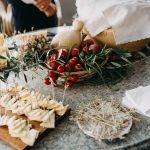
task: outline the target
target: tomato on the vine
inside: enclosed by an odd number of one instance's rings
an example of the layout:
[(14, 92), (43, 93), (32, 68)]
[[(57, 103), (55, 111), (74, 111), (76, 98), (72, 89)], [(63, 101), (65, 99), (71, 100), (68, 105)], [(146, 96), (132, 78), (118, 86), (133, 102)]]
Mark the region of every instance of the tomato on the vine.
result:
[(49, 78), (45, 78), (44, 81), (45, 85), (50, 85), (51, 83)]
[(70, 81), (75, 82), (79, 81), (78, 80), (78, 76), (77, 75), (73, 75), (70, 77)]
[(52, 69), (56, 70), (59, 65), (56, 61), (52, 61), (51, 63), (50, 61), (50, 65)]
[(81, 65), (82, 64), (76, 64), (75, 67), (75, 71), (81, 71), (83, 69)]
[(69, 81), (66, 82), (66, 87), (72, 87), (73, 86), (73, 82)]
[(70, 59), (69, 64), (73, 66), (77, 64), (79, 60), (77, 57), (72, 57), (74, 58)]
[(59, 51), (60, 55), (60, 59), (66, 59), (68, 55), (68, 50), (66, 49), (62, 49)]
[(59, 79), (58, 78), (58, 76), (54, 71), (50, 71), (49, 73), (49, 77), (55, 80)]
[(71, 55), (75, 57), (79, 55), (79, 49), (77, 48), (73, 48), (71, 52)]
[(63, 73), (65, 71), (65, 67), (63, 65), (59, 65), (57, 69), (57, 70), (59, 73)]
[(71, 65), (70, 64), (66, 64), (65, 66), (65, 70), (68, 72), (71, 72), (73, 69)]

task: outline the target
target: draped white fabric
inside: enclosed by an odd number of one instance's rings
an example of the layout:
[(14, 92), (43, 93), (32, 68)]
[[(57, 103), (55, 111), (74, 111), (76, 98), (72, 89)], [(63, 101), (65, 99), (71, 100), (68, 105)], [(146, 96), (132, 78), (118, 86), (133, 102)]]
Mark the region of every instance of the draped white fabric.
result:
[(134, 109), (138, 112), (146, 116), (150, 117), (150, 100), (149, 102), (150, 94), (150, 86), (145, 86), (147, 87), (140, 86), (140, 87), (130, 90), (129, 90), (125, 92), (125, 96), (123, 97), (122, 104), (128, 108), (133, 109)]
[(83, 21), (87, 29), (93, 37), (105, 30), (111, 27), (112, 27), (116, 41), (116, 44), (121, 44), (139, 40), (143, 39), (148, 38), (150, 37), (150, 0), (77, 0), (76, 2), (77, 10), (79, 17), (79, 19)]

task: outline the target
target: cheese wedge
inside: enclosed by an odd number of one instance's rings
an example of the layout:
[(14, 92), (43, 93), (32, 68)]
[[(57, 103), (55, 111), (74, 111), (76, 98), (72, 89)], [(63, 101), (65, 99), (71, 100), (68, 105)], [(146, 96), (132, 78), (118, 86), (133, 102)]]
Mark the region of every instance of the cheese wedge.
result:
[(34, 129), (32, 129), (28, 132), (27, 133), (24, 137), (21, 137), (21, 140), (25, 143), (30, 146), (33, 146), (35, 142), (38, 137), (39, 133), (40, 132)]

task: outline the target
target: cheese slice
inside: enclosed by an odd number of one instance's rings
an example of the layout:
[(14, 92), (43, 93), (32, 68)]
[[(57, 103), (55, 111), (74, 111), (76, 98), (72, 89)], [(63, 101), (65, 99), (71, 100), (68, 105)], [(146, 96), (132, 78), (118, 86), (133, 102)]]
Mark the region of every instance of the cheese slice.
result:
[(55, 128), (55, 113), (53, 113), (52, 115), (51, 113), (49, 120), (47, 122), (43, 122), (39, 125), (42, 127), (49, 128)]
[(29, 124), (27, 124), (26, 120), (22, 119), (23, 118), (17, 119), (16, 116), (14, 116), (11, 117), (7, 115), (2, 115), (4, 116), (0, 116), (0, 126), (4, 126), (6, 125), (8, 126), (9, 134), (13, 137), (19, 138), (26, 144), (30, 146), (34, 146), (32, 145), (34, 144), (36, 139), (38, 138), (39, 132), (39, 131), (34, 129), (30, 129), (31, 127), (31, 125)]
[(57, 114), (61, 116), (65, 114), (69, 106), (68, 104), (67, 106), (63, 106), (65, 107), (61, 109), (57, 109), (56, 112)]
[(0, 100), (0, 105), (5, 101), (7, 101), (12, 98), (9, 96), (11, 95), (7, 94), (3, 96), (2, 96)]
[(44, 110), (39, 117), (40, 120), (43, 121), (45, 116), (48, 115), (49, 111)]
[(6, 107), (7, 110), (11, 110), (11, 106), (18, 100), (14, 97), (12, 99), (8, 101), (8, 103)]
[(10, 118), (6, 115), (2, 115), (4, 116), (1, 116), (0, 121), (0, 126), (4, 126), (8, 124), (7, 123), (9, 119)]
[(51, 117), (54, 113), (54, 110), (49, 111), (44, 117), (43, 115), (43, 122), (48, 122)]
[(28, 113), (32, 111), (32, 106), (30, 104), (25, 107), (24, 108), (24, 112), (27, 116)]
[(53, 109), (53, 108), (58, 106), (60, 104), (58, 102), (54, 100), (50, 100), (47, 107), (49, 109)]
[(30, 146), (33, 146), (39, 134), (39, 131), (35, 130), (36, 129), (32, 129), (28, 132), (27, 132), (26, 136), (22, 137), (21, 136), (21, 140), (25, 143)]
[(16, 116), (12, 116), (8, 121), (7, 124), (9, 127), (12, 123), (13, 125), (13, 123), (16, 119)]
[(22, 100), (26, 100), (28, 96), (29, 97), (30, 96), (30, 92), (26, 90), (19, 92), (20, 99)]

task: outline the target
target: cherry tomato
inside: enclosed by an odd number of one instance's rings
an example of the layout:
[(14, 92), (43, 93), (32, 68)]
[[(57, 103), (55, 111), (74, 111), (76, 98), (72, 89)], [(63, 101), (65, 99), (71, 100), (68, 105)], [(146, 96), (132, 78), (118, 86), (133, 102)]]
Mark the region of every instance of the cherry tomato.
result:
[(77, 75), (73, 75), (70, 77), (70, 81), (74, 82), (73, 83), (78, 81), (78, 76)]
[(81, 71), (83, 69), (81, 65), (82, 64), (78, 64), (76, 65), (75, 66), (75, 71)]
[(59, 65), (56, 61), (52, 61), (50, 64), (51, 68), (55, 70), (56, 70)]
[(73, 48), (71, 52), (71, 55), (74, 56), (74, 57), (79, 55), (79, 49), (75, 48)]
[(68, 55), (68, 50), (66, 49), (62, 49), (59, 51), (60, 55), (61, 60), (62, 59), (66, 59)]
[(71, 72), (73, 68), (72, 67), (70, 64), (66, 64), (65, 66), (65, 70), (68, 72)]
[(49, 78), (45, 78), (44, 81), (45, 85), (50, 85), (51, 83)]
[(65, 67), (63, 65), (59, 65), (57, 69), (57, 70), (59, 73), (63, 73), (65, 71)]
[(49, 78), (50, 76), (53, 80), (57, 80), (58, 79), (58, 75), (53, 71), (50, 71), (49, 74)]
[(70, 59), (69, 64), (73, 66), (77, 64), (79, 60), (77, 57), (72, 57), (74, 58)]
[(67, 81), (66, 84), (67, 87), (72, 87), (73, 86), (73, 82), (69, 81)]

